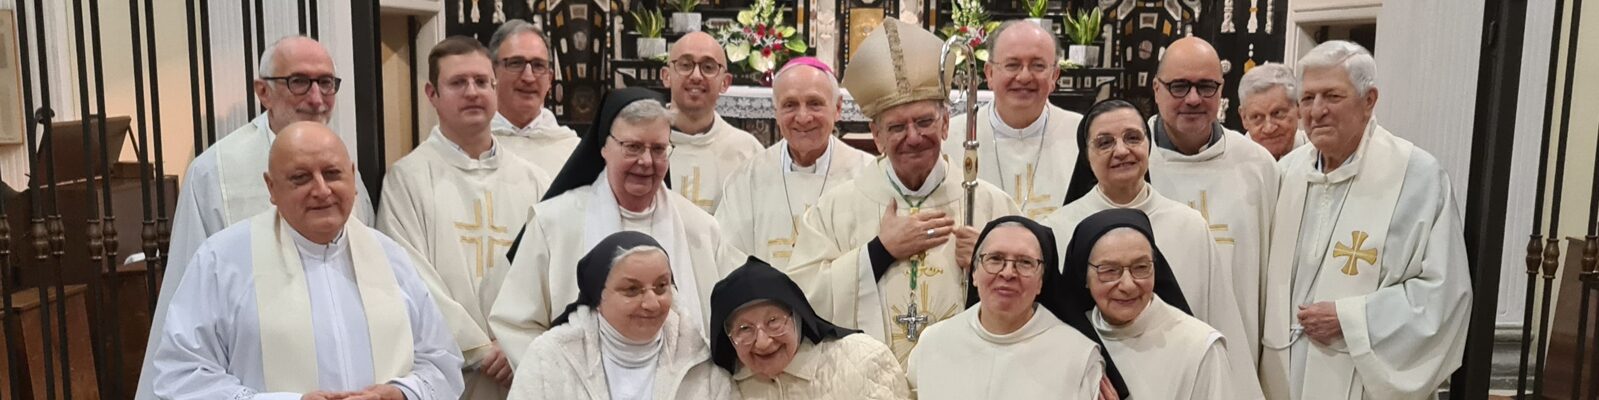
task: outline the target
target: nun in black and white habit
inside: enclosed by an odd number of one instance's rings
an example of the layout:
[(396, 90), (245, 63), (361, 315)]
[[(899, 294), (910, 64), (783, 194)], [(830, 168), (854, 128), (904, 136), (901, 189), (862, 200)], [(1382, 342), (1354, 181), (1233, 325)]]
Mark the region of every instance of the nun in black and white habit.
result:
[(677, 279), (677, 300), (687, 319), (705, 328), (711, 288), (720, 277), (743, 260), (745, 256), (726, 243), (714, 218), (664, 185), (667, 174), (671, 115), (659, 93), (643, 88), (625, 88), (608, 93), (593, 124), (553, 183), (507, 255), (511, 260), (498, 295), (490, 313), (489, 324), (513, 365), (520, 365), (523, 350), (537, 337), (553, 327), (551, 322), (562, 306), (578, 299), (578, 288), (571, 286), (579, 259), (607, 235), (624, 230), (645, 233), (659, 241), (663, 250), (672, 255), (670, 267)]

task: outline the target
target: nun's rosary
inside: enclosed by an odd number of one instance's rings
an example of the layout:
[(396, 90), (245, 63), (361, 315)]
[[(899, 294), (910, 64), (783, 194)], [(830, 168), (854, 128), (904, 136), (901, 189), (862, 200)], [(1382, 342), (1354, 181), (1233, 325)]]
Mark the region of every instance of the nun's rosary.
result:
[[(894, 322), (905, 327), (907, 341), (917, 342), (921, 329), (930, 322), (928, 315), (919, 313), (916, 298), (920, 268), (925, 262), (927, 255), (926, 250), (910, 258), (911, 266), (909, 279), (910, 297), (905, 313), (894, 317)], [(909, 196), (897, 185), (893, 184), (894, 180), (892, 176), (887, 176), (891, 185), (899, 196), (906, 204), (910, 205), (909, 214), (913, 215), (918, 213), (921, 205), (925, 203), (932, 195), (927, 196), (918, 201), (912, 202)], [(934, 236), (935, 230), (930, 228), (925, 234), (930, 238)], [(934, 185), (934, 192), (944, 182), (940, 181)], [(886, 169), (884, 175), (888, 175)]]

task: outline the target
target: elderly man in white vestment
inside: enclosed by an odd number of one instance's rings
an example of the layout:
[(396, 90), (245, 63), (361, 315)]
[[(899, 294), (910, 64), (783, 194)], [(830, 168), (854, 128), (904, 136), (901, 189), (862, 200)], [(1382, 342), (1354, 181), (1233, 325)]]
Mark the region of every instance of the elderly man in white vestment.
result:
[(386, 178), (376, 226), (410, 253), (446, 320), (466, 361), (467, 399), (504, 399), (513, 373), (487, 325), (487, 314), (500, 287), (498, 279), (509, 265), (503, 257), (515, 233), (508, 228), (526, 220), (550, 181), (544, 171), (506, 149), (488, 127), (496, 105), (492, 63), (485, 48), (473, 38), (457, 36), (438, 43), (428, 55), (430, 79), (424, 89), (440, 120), (428, 139), (394, 164)]
[(748, 257), (728, 244), (713, 217), (664, 186), (668, 154), (673, 151), (669, 141), (671, 116), (657, 92), (641, 88), (625, 88), (608, 93), (591, 128), (566, 167), (558, 174), (509, 251), (510, 265), (501, 284), (503, 289), (490, 310), (489, 325), (514, 367), (532, 340), (550, 329), (552, 319), (578, 296), (578, 288), (571, 285), (579, 260), (601, 239), (620, 230), (643, 232), (658, 240), (669, 256), (678, 298), (687, 319), (707, 327), (711, 288), (726, 273)]
[[(1073, 161), (1079, 150), (1073, 137), (1082, 118), (1081, 114), (1066, 110), (1049, 103), (1049, 95), (1055, 90), (1060, 71), (1056, 64), (1058, 48), (1056, 38), (1037, 24), (1022, 19), (1003, 23), (988, 43), (990, 57), (984, 68), (985, 78), (995, 95), (993, 103), (978, 110), (979, 178), (1003, 189), (1030, 219), (1041, 219), (1061, 206), (1075, 165)], [(952, 159), (962, 158), (967, 114), (951, 117), (950, 136), (956, 139), (943, 142), (943, 153)]]
[(674, 149), (670, 156), (671, 187), (708, 213), (715, 213), (725, 181), (739, 167), (763, 149), (762, 144), (747, 132), (733, 126), (715, 112), (717, 101), (732, 83), (732, 74), (728, 71), (725, 51), (715, 38), (705, 32), (694, 32), (685, 35), (672, 45), (667, 66), (662, 68), (660, 75), (671, 94), (671, 109), (676, 113), (671, 126), (670, 139)]
[(1261, 286), (1260, 272), (1265, 262), (1272, 211), (1277, 194), (1277, 174), (1275, 160), (1270, 153), (1238, 133), (1224, 128), (1217, 119), (1224, 79), (1219, 58), (1213, 47), (1203, 39), (1190, 37), (1178, 40), (1168, 47), (1156, 75), (1155, 99), (1159, 112), (1150, 124), (1155, 148), (1150, 155), (1150, 172), (1153, 186), (1162, 194), (1197, 210), (1205, 220), (1214, 239), (1221, 266), (1230, 269), (1246, 337), (1230, 337), (1233, 347), (1241, 346), (1249, 351), (1251, 364), (1258, 356)]
[(544, 106), (553, 82), (554, 69), (547, 34), (524, 20), (514, 19), (503, 24), (494, 32), (489, 44), (489, 55), (495, 67), (498, 112), (494, 115), (491, 127), (499, 145), (539, 167), (551, 175), (559, 172), (580, 140), (575, 131), (558, 123), (552, 111)]
[(1378, 98), (1375, 61), (1367, 50), (1351, 42), (1333, 41), (1319, 45), (1299, 61), (1301, 118), (1313, 145), (1297, 149), (1282, 160), (1282, 190), (1277, 203), (1269, 268), (1262, 361), (1263, 382), (1272, 398), (1315, 399), (1417, 399), (1434, 397), (1439, 384), (1461, 364), (1472, 296), (1461, 220), (1448, 175), (1433, 156), (1377, 124), (1372, 115)]
[(1298, 99), (1293, 96), (1298, 83), (1292, 68), (1277, 63), (1267, 63), (1248, 70), (1240, 80), (1238, 90), (1239, 106), (1238, 110), (1246, 136), (1272, 154), (1274, 159), (1280, 159), (1296, 148), (1309, 143), (1308, 136), (1299, 127)]
[(380, 233), (349, 217), (356, 202), (354, 167), (341, 140), (317, 121), (287, 125), (271, 147), (268, 170), (262, 174), (274, 207), (218, 233), (202, 243), (173, 296), (171, 313), (153, 341), (158, 343), (153, 362), (154, 397), (164, 399), (457, 399), (462, 391), (461, 358), (454, 345), (448, 327), (404, 249)]
[(853, 326), (887, 344), (902, 362), (910, 353), (924, 328), (959, 314), (966, 307), (968, 267), (978, 232), (975, 228), (956, 223), (971, 206), (977, 224), (1019, 212), (1013, 201), (994, 185), (977, 181), (974, 204), (967, 206), (959, 172), (940, 152), (949, 121), (948, 88), (941, 83), (939, 72), (940, 58), (941, 41), (931, 33), (896, 19), (889, 19), (861, 42), (842, 80), (869, 119), (874, 142), (884, 155), (858, 173), (855, 179), (823, 195), (805, 216), (798, 243), (787, 271), (804, 290), (820, 317), (844, 326)]
[[(229, 226), (263, 212), (271, 206), (267, 189), (259, 177), (267, 169), (267, 150), (275, 139), (276, 133), (295, 122), (312, 121), (326, 124), (331, 117), (341, 80), (337, 77), (333, 61), (324, 47), (313, 39), (300, 36), (287, 36), (269, 45), (260, 57), (259, 76), (253, 83), (254, 94), (266, 111), (247, 124), (228, 134), (197, 156), (188, 168), (176, 204), (164, 275), (156, 308), (152, 313), (151, 337), (157, 337), (172, 295), (185, 271), (190, 258), (205, 239)], [(365, 224), (373, 222), (373, 209), (361, 178), (357, 173), (354, 216)], [(155, 352), (155, 342), (148, 342), (136, 399), (150, 399), (151, 356)]]
[(784, 139), (758, 154), (731, 175), (723, 192), (723, 198), (715, 214), (719, 224), (733, 246), (768, 263), (779, 270), (787, 268), (803, 216), (824, 192), (843, 185), (874, 158), (868, 154), (844, 143), (835, 136), (835, 126), (841, 111), (841, 92), (830, 67), (815, 58), (805, 57), (792, 60), (777, 73), (773, 81), (774, 105), (778, 128)]

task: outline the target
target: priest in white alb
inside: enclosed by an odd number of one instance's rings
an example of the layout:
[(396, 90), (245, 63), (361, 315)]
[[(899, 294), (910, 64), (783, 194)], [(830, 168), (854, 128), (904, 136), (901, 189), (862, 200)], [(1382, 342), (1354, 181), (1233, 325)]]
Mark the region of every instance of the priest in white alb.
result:
[(268, 169), (263, 175), (273, 207), (216, 234), (202, 243), (172, 296), (171, 313), (151, 341), (157, 343), (150, 375), (155, 399), (321, 399), (370, 398), (397, 400), (458, 399), (462, 391), (461, 360), (447, 325), (404, 249), (383, 235), (350, 217), (356, 200), (353, 164), (341, 140), (319, 122), (300, 122), (286, 126), (271, 146)]
[[(1068, 195), (1069, 203), (1041, 222), (1055, 230), (1060, 248), (1065, 248), (1074, 234), (1073, 229), (1092, 214), (1109, 209), (1137, 209), (1147, 214), (1177, 281), (1182, 287), (1193, 315), (1233, 341), (1249, 337), (1233, 285), (1238, 284), (1231, 267), (1222, 263), (1209, 225), (1199, 211), (1164, 196), (1162, 192), (1147, 183), (1151, 143), (1145, 118), (1133, 104), (1122, 100), (1112, 99), (1100, 102), (1091, 107), (1082, 124), (1079, 144), (1083, 149)], [(1254, 357), (1246, 346), (1227, 346), (1239, 398), (1261, 398)]]
[(1225, 128), (1217, 120), (1224, 80), (1220, 60), (1214, 48), (1202, 38), (1190, 37), (1177, 40), (1167, 48), (1156, 75), (1155, 101), (1159, 112), (1150, 122), (1154, 147), (1148, 160), (1153, 187), (1168, 198), (1196, 209), (1205, 220), (1214, 239), (1221, 266), (1230, 269), (1246, 336), (1231, 338), (1230, 346), (1246, 348), (1250, 355), (1249, 362), (1254, 363), (1260, 352), (1258, 345), (1262, 286), (1260, 276), (1266, 259), (1273, 206), (1277, 195), (1278, 178), (1275, 160), (1268, 151), (1236, 132)]
[[(1062, 205), (1079, 150), (1073, 137), (1082, 118), (1080, 114), (1057, 107), (1049, 102), (1049, 95), (1054, 92), (1060, 71), (1056, 63), (1057, 38), (1037, 24), (1022, 20), (1005, 22), (989, 37), (989, 60), (984, 67), (985, 78), (994, 95), (994, 102), (977, 110), (977, 139), (979, 146), (979, 178), (1001, 188), (1012, 197), (1028, 218), (1041, 219)], [(950, 119), (950, 139), (943, 143), (943, 153), (952, 159), (963, 158), (967, 115), (959, 115)]]
[(672, 45), (667, 66), (662, 68), (660, 75), (671, 94), (670, 106), (675, 115), (671, 127), (670, 139), (674, 149), (670, 156), (671, 187), (708, 213), (715, 213), (725, 181), (735, 170), (765, 147), (749, 133), (731, 125), (716, 112), (717, 101), (732, 83), (732, 73), (728, 71), (726, 54), (719, 42), (708, 33), (694, 32), (685, 35)]
[(1277, 203), (1267, 280), (1263, 336), (1262, 379), (1271, 398), (1314, 399), (1433, 399), (1440, 384), (1461, 364), (1473, 294), (1461, 219), (1447, 172), (1431, 154), (1381, 127), (1372, 117), (1379, 95), (1375, 60), (1366, 49), (1347, 41), (1329, 41), (1314, 48), (1299, 61), (1301, 118), (1313, 145), (1297, 149), (1281, 160), (1282, 189)]
[[(260, 75), (253, 83), (254, 94), (266, 111), (247, 124), (224, 136), (196, 157), (188, 167), (178, 198), (172, 221), (170, 244), (165, 255), (165, 269), (156, 307), (152, 313), (151, 338), (156, 337), (163, 322), (170, 299), (196, 250), (207, 237), (270, 208), (269, 194), (260, 177), (267, 169), (267, 150), (275, 140), (276, 133), (295, 122), (312, 121), (325, 124), (330, 120), (341, 80), (337, 77), (333, 61), (324, 47), (313, 39), (301, 36), (287, 36), (271, 44), (262, 53), (258, 70)], [(361, 177), (356, 175), (354, 217), (366, 224), (373, 220), (373, 209)], [(151, 361), (156, 342), (152, 339), (147, 345), (136, 398), (142, 400), (151, 398)]]
[(874, 142), (884, 155), (858, 173), (855, 179), (823, 195), (805, 216), (793, 257), (787, 271), (804, 290), (819, 315), (842, 326), (853, 326), (889, 345), (902, 363), (910, 353), (924, 328), (959, 314), (967, 306), (969, 261), (978, 231), (959, 221), (970, 206), (974, 225), (1020, 212), (1010, 198), (994, 185), (976, 180), (974, 204), (966, 205), (960, 170), (940, 152), (949, 121), (949, 89), (941, 82), (939, 70), (942, 41), (931, 33), (897, 19), (888, 19), (861, 42), (842, 81), (869, 119)]
[(713, 217), (664, 186), (668, 154), (673, 151), (669, 139), (670, 113), (658, 93), (640, 87), (614, 90), (604, 99), (594, 124), (563, 171), (558, 175), (509, 250), (510, 264), (489, 317), (489, 326), (513, 365), (518, 364), (530, 342), (551, 328), (551, 320), (578, 297), (578, 288), (566, 283), (574, 281), (578, 262), (600, 239), (622, 230), (643, 232), (658, 240), (669, 255), (676, 288), (675, 303), (681, 304), (687, 318), (707, 328), (711, 288), (727, 272), (740, 265), (748, 257), (729, 245)]
[(830, 67), (811, 56), (791, 60), (773, 78), (773, 100), (778, 130), (785, 139), (759, 153), (730, 176), (715, 216), (730, 243), (741, 251), (759, 258), (781, 271), (787, 267), (803, 216), (824, 192), (843, 185), (872, 160), (872, 156), (843, 142), (835, 136), (835, 126), (841, 112), (841, 92)]
[(451, 37), (435, 45), (428, 56), (430, 70), (434, 74), (424, 88), (431, 104), (438, 112), (439, 123), (427, 140), (393, 165), (385, 178), (376, 227), (408, 251), (447, 321), (466, 363), (466, 399), (504, 399), (510, 386), (511, 369), (487, 325), (488, 311), (500, 288), (499, 280), (508, 266), (504, 256), (515, 234), (512, 228), (525, 221), (551, 181), (544, 171), (505, 149), (488, 128), (495, 109), (493, 67), (484, 46), (469, 37)]
[(495, 68), (498, 111), (493, 118), (491, 127), (499, 145), (552, 175), (558, 173), (580, 141), (575, 131), (558, 123), (553, 112), (544, 106), (553, 83), (554, 69), (547, 37), (542, 30), (521, 19), (513, 19), (501, 25), (491, 38), (488, 49)]

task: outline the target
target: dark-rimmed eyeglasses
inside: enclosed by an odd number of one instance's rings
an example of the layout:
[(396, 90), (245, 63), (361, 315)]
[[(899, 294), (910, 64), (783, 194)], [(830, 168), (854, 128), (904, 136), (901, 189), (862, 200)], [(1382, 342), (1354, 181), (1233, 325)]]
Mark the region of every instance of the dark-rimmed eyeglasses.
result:
[(1153, 276), (1155, 266), (1151, 263), (1139, 263), (1129, 266), (1107, 265), (1089, 265), (1094, 271), (1098, 280), (1103, 283), (1110, 283), (1119, 281), (1125, 275), (1129, 274), (1135, 279), (1148, 279)]
[(697, 69), (705, 78), (714, 77), (723, 72), (724, 68), (721, 64), (714, 62), (700, 62), (696, 63), (688, 60), (675, 60), (670, 63), (674, 71), (679, 75), (686, 77), (690, 75)]
[(516, 57), (499, 60), (497, 64), (503, 69), (509, 71), (515, 71), (519, 74), (524, 71), (530, 69), (534, 76), (542, 76), (553, 72), (553, 63), (547, 60), (537, 59), (528, 59)]
[(1004, 255), (995, 253), (980, 254), (979, 263), (984, 271), (990, 274), (999, 274), (1005, 269), (1007, 265), (1013, 266), (1017, 274), (1026, 277), (1031, 277), (1036, 276), (1042, 271), (1043, 261), (1039, 259), (1026, 257), (1008, 258)]
[(1187, 96), (1191, 90), (1197, 89), (1199, 96), (1205, 98), (1217, 96), (1222, 84), (1216, 81), (1210, 80), (1191, 81), (1185, 80), (1176, 80), (1164, 81), (1157, 78), (1155, 80), (1166, 87), (1168, 91), (1176, 98), (1182, 98)]
[(330, 76), (324, 76), (315, 78), (297, 75), (292, 76), (276, 77), (261, 77), (260, 80), (271, 82), (276, 81), (283, 82), (292, 94), (297, 95), (304, 95), (309, 92), (313, 83), (319, 86), (319, 93), (325, 95), (336, 94), (343, 79)]

